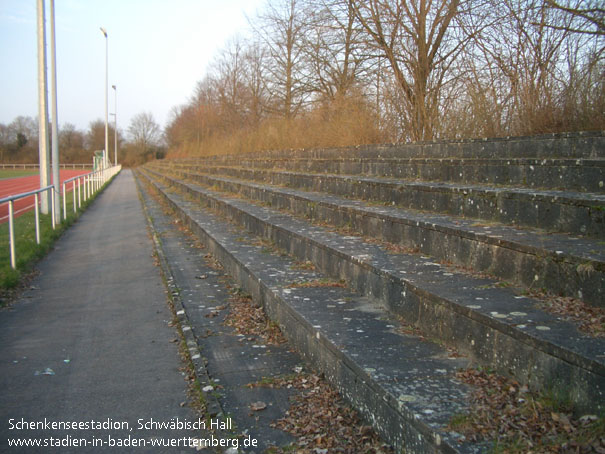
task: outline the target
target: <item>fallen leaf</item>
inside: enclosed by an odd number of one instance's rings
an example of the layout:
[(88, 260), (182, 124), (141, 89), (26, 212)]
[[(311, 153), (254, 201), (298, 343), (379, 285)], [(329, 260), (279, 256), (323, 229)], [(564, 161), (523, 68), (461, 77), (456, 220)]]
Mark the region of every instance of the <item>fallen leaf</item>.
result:
[(266, 409), (267, 405), (267, 404), (261, 401), (257, 401), (259, 402), (255, 402), (250, 405), (251, 410), (256, 411), (260, 411)]

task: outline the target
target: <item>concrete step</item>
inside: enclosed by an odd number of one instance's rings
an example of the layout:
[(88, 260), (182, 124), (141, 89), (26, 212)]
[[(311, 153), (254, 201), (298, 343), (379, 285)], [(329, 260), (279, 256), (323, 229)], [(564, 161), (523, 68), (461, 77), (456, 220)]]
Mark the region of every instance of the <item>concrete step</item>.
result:
[[(258, 333), (253, 334), (241, 326), (232, 326), (228, 321), (245, 303), (237, 303), (233, 300), (242, 296), (238, 285), (216, 263), (200, 241), (183, 231), (183, 223), (160, 203), (156, 192), (148, 185), (139, 185), (139, 191), (156, 245), (156, 254), (171, 295), (171, 299), (190, 353), (200, 387), (205, 394), (206, 415), (215, 420), (230, 417), (232, 421), (232, 429), (219, 435), (222, 439), (233, 436), (250, 437), (258, 441), (256, 452), (265, 452), (276, 446), (285, 447), (296, 441), (291, 435), (272, 426), (274, 421), (282, 417), (291, 406), (291, 400), (302, 396), (296, 388), (260, 388), (248, 386), (277, 377), (297, 376), (296, 370), (305, 363), (288, 343), (272, 342)], [(264, 412), (251, 412), (250, 407), (260, 400), (269, 404)]]
[[(404, 179), (412, 181), (428, 181), (464, 184), (475, 184), (577, 191), (601, 193), (605, 192), (605, 159), (526, 159), (428, 158), (335, 158), (330, 159), (288, 158), (280, 158), (270, 159), (263, 157), (256, 158), (245, 156), (238, 158), (238, 165), (245, 168), (268, 169), (312, 173), (325, 173), (347, 175), (362, 175)], [(205, 161), (201, 159), (187, 164), (204, 165), (217, 165), (216, 160)], [(228, 165), (229, 161), (225, 160), (221, 164)]]
[[(575, 297), (593, 305), (605, 307), (605, 249), (598, 241), (584, 238), (573, 238), (560, 234), (550, 234), (498, 225), (483, 226), (465, 219), (417, 212), (389, 206), (376, 207), (364, 203), (326, 194), (312, 193), (199, 173), (174, 170), (173, 174), (179, 178), (193, 181), (225, 191), (237, 193), (276, 208), (289, 210), (310, 220), (328, 223), (337, 227), (346, 227), (367, 237), (376, 238), (414, 250), (437, 259), (494, 276), (508, 282), (531, 289), (543, 289), (553, 294)], [(593, 271), (588, 273), (583, 271), (588, 267)]]
[(139, 174), (140, 179), (148, 180), (225, 268), (255, 300), (262, 303), (269, 316), (278, 323), (282, 331), (306, 359), (319, 369), (398, 452), (425, 453), (469, 453), (486, 452), (487, 445), (461, 441), (462, 436), (447, 429), (451, 418), (468, 410), (469, 387), (456, 380), (457, 369), (469, 367), (469, 360), (453, 354), (441, 345), (401, 331), (399, 319), (358, 293), (343, 287), (291, 285), (297, 283), (309, 283), (325, 279), (325, 274), (300, 266), (291, 257), (263, 248), (256, 236), (244, 231), (212, 211), (200, 207), (198, 202), (162, 182), (162, 178), (147, 171)]
[(147, 170), (167, 184), (187, 194), (189, 198), (220, 212), (226, 217), (250, 231), (269, 240), (302, 260), (311, 260), (320, 271), (334, 278), (346, 280), (352, 288), (381, 305), (391, 313), (399, 315), (431, 336), (469, 356), (473, 360), (539, 388), (550, 387), (572, 390), (574, 403), (583, 410), (600, 411), (604, 404), (605, 378), (605, 340), (581, 333), (573, 323), (562, 320), (540, 309), (536, 301), (517, 294), (513, 288), (502, 288), (493, 280), (473, 277), (414, 254), (393, 254), (378, 245), (369, 243), (358, 237), (342, 235), (264, 207), (193, 184), (187, 183)]
[(605, 194), (587, 193), (568, 191), (537, 191), (532, 189), (426, 182), (418, 182), (374, 177), (286, 172), (227, 166), (187, 166), (191, 169), (219, 175), (224, 175), (305, 190), (327, 193), (358, 199), (396, 205), (401, 207), (468, 218), (570, 234), (605, 239)]
[[(605, 131), (587, 131), (589, 132), (549, 134), (530, 136), (424, 142), (397, 144), (366, 145), (350, 147), (319, 149), (285, 150), (272, 150), (262, 152), (263, 156), (271, 158), (319, 158), (323, 159), (342, 158), (468, 158), (495, 159), (523, 158), (538, 159), (566, 158), (575, 159), (600, 159), (605, 158)], [(214, 159), (220, 161), (225, 158), (217, 155)], [(228, 158), (233, 163), (233, 156)], [(240, 154), (236, 159), (242, 159)]]

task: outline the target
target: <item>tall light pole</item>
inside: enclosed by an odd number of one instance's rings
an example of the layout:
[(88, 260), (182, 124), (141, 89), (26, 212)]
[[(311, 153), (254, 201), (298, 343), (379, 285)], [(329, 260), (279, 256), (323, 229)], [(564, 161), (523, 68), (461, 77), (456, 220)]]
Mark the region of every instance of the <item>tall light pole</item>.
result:
[[(37, 36), (38, 58), (38, 98), (39, 120), (39, 156), (40, 188), (45, 187), (49, 185), (50, 179), (49, 152), (48, 121), (47, 77), (46, 68), (46, 44), (45, 21), (45, 11), (44, 0), (37, 0)], [(41, 197), (41, 212), (48, 215), (51, 199), (47, 190)]]
[(114, 136), (115, 140), (114, 149), (114, 165), (117, 166), (118, 164), (118, 148), (117, 125), (117, 85), (112, 85), (112, 89), (113, 88), (115, 93), (114, 108)]
[(52, 115), (52, 173), (54, 189), (55, 215), (55, 221), (59, 224), (61, 220), (60, 193), (59, 147), (58, 128), (57, 86), (56, 56), (55, 33), (55, 15), (54, 0), (50, 0), (50, 13), (51, 57), (51, 93)]
[(108, 35), (106, 30), (101, 26), (100, 29), (105, 37), (106, 47), (106, 52), (105, 91), (105, 147), (103, 157), (103, 168), (107, 167), (108, 161)]

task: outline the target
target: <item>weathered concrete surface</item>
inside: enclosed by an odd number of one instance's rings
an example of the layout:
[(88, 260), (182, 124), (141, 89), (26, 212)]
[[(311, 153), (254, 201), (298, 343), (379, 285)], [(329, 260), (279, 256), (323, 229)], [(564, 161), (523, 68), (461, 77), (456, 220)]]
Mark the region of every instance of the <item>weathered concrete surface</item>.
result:
[[(256, 158), (245, 156), (237, 160), (239, 166), (245, 168), (270, 169), (300, 172), (374, 176), (405, 179), (412, 181), (446, 181), (452, 183), (494, 185), (543, 189), (566, 190), (601, 193), (605, 192), (605, 159), (567, 159), (553, 158), (535, 159), (525, 158), (491, 159), (469, 158), (379, 158), (375, 157), (361, 158), (342, 157), (329, 159), (323, 158), (279, 158), (269, 159), (264, 156)], [(206, 160), (200, 159), (181, 164), (177, 160), (172, 165), (190, 168), (195, 165), (215, 166), (219, 163), (212, 159)], [(220, 164), (229, 165), (229, 161), (223, 160)]]
[(431, 259), (411, 254), (389, 254), (378, 246), (366, 243), (357, 237), (343, 236), (266, 208), (252, 205), (242, 200), (230, 198), (192, 184), (186, 184), (165, 176), (165, 180), (202, 203), (220, 211), (228, 218), (243, 226), (248, 230), (266, 238), (303, 260), (311, 260), (326, 274), (347, 280), (351, 286), (363, 294), (382, 302), (389, 310), (400, 314), (432, 335), (504, 373), (510, 373), (523, 381), (529, 381), (536, 386), (560, 386), (568, 390), (573, 382), (574, 399), (579, 408), (599, 409), (605, 389), (605, 363), (602, 356), (605, 342), (580, 333), (572, 323), (562, 321), (538, 308), (535, 302), (528, 298), (520, 297), (510, 288), (499, 288), (494, 281), (466, 276), (435, 263)]
[[(165, 290), (157, 268), (153, 265), (151, 244), (132, 176), (129, 171), (123, 171), (56, 244), (55, 248), (38, 266), (40, 273), (32, 282), (31, 287), (11, 308), (0, 311), (0, 399), (1, 433), (0, 452), (33, 452), (31, 448), (20, 450), (6, 446), (9, 438), (43, 437), (101, 439), (106, 445), (95, 447), (62, 447), (60, 453), (109, 452), (108, 436), (119, 438), (183, 437), (195, 435), (192, 431), (137, 430), (137, 419), (167, 421), (174, 417), (195, 422), (195, 413), (180, 404), (187, 400), (186, 383), (179, 369), (182, 365), (175, 344), (170, 342), (175, 336), (175, 329), (168, 325), (172, 317), (166, 303)], [(32, 422), (47, 420), (69, 422), (107, 421), (128, 422), (133, 431), (121, 430), (10, 430), (10, 418)], [(154, 449), (147, 447), (145, 452), (192, 452), (190, 447)], [(132, 448), (116, 451), (129, 453)]]
[(477, 185), (464, 185), (440, 182), (419, 182), (375, 177), (301, 173), (246, 169), (238, 167), (212, 167), (206, 166), (201, 169), (206, 173), (225, 175), (311, 191), (323, 192), (352, 198), (396, 205), (401, 207), (495, 222), (511, 225), (541, 229), (548, 231), (590, 236), (601, 239), (605, 239), (605, 194), (564, 191), (542, 191), (526, 188), (496, 187)]
[[(272, 150), (263, 152), (263, 156), (273, 159), (293, 159), (300, 158), (305, 159), (374, 158), (420, 158), (443, 159), (455, 158), (474, 159), (536, 159), (566, 158), (571, 159), (605, 159), (605, 131), (588, 131), (586, 132), (547, 134), (528, 136), (456, 140), (446, 141), (416, 142), (401, 144), (364, 145), (352, 147), (286, 150)], [(243, 156), (212, 156), (206, 159), (218, 162), (236, 163)], [(198, 158), (189, 158), (181, 161), (195, 162)]]
[[(311, 220), (349, 229), (371, 238), (377, 238), (407, 247), (447, 262), (490, 274), (511, 283), (530, 288), (541, 288), (554, 294), (575, 297), (597, 306), (605, 305), (605, 248), (596, 239), (573, 237), (562, 234), (548, 234), (538, 231), (524, 230), (502, 225), (481, 225), (474, 221), (462, 218), (403, 209), (390, 206), (372, 206), (361, 201), (356, 201), (322, 193), (313, 193), (196, 173), (176, 170), (172, 174), (204, 185), (239, 194), (275, 208), (289, 211)], [(580, 272), (588, 266), (593, 270), (589, 273)]]
[(451, 417), (466, 409), (468, 389), (454, 378), (455, 372), (468, 364), (467, 359), (450, 356), (447, 350), (437, 344), (397, 332), (399, 322), (386, 311), (369, 299), (349, 290), (337, 287), (291, 287), (294, 282), (309, 282), (322, 278), (322, 273), (296, 268), (292, 259), (285, 256), (264, 251), (248, 233), (228, 224), (187, 197), (174, 192), (159, 182), (153, 182), (165, 199), (198, 236), (207, 248), (254, 298), (263, 303), (267, 311), (298, 350), (325, 374), (339, 390), (374, 426), (384, 437), (398, 449), (404, 448), (410, 452), (483, 452), (486, 446), (459, 442), (460, 436), (445, 429)]

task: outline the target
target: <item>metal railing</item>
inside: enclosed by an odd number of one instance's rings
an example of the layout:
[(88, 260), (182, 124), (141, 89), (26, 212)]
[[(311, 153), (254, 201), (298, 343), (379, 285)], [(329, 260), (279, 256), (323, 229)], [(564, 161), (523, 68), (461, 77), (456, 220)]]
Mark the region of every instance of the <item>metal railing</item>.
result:
[[(16, 163), (14, 164), (0, 163), (0, 169), (11, 169), (15, 170), (20, 169), (24, 170), (29, 169), (39, 169), (39, 164), (22, 164)], [(60, 164), (60, 169), (82, 169), (91, 168), (93, 164), (87, 163), (74, 163), (72, 164)]]
[(37, 244), (40, 244), (39, 204), (39, 194), (43, 192), (50, 191), (52, 221), (52, 226), (55, 230), (55, 207), (54, 186), (48, 186), (37, 190), (19, 194), (5, 198), (0, 199), (0, 204), (8, 202), (9, 212), (9, 241), (11, 266), (14, 270), (16, 267), (15, 237), (14, 232), (14, 201), (26, 197), (33, 195), (35, 196), (35, 210), (36, 238)]
[[(73, 204), (74, 213), (81, 207), (82, 201), (82, 191), (84, 194), (84, 201), (88, 200), (95, 193), (109, 180), (121, 170), (121, 165), (108, 168), (75, 177), (64, 181), (62, 185), (64, 220), (67, 218), (66, 207), (67, 194), (66, 192), (67, 184), (72, 182)], [(9, 211), (9, 241), (11, 268), (16, 269), (16, 254), (14, 224), (14, 203), (16, 200), (34, 195), (35, 199), (35, 211), (36, 243), (40, 244), (39, 194), (46, 191), (50, 191), (52, 228), (56, 229), (55, 202), (55, 187), (51, 185), (40, 189), (7, 197), (0, 200), (0, 204), (8, 203)], [(77, 188), (78, 202), (76, 205), (76, 189)]]

